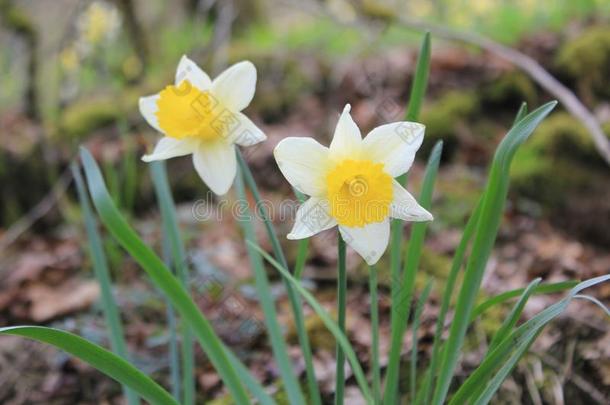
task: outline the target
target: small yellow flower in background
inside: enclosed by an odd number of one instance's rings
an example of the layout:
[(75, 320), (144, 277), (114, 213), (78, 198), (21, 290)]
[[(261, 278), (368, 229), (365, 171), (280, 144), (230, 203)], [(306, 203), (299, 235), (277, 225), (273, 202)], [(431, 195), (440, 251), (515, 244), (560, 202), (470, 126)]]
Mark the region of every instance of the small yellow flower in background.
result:
[(338, 123), (330, 147), (323, 146), (312, 138), (298, 137), (284, 138), (275, 149), (274, 154), (280, 170), (292, 186), (311, 197), (297, 211), (294, 227), (288, 235), (288, 239), (303, 239), (338, 225), (342, 238), (369, 264), (375, 264), (387, 248), (390, 234), (390, 217), (411, 221), (429, 221), (433, 219), (432, 215), (417, 203), (414, 197), (394, 179), (408, 171), (423, 140), (425, 125), (412, 122), (397, 122), (374, 128), (363, 140), (359, 129), (350, 116), (350, 105), (346, 105)]
[(147, 162), (192, 154), (195, 168), (199, 175), (212, 191), (219, 195), (225, 194), (233, 183), (237, 169), (235, 145), (250, 146), (265, 140), (266, 136), (250, 119), (240, 112), (249, 105), (254, 95), (256, 83), (256, 70), (253, 64), (247, 61), (240, 62), (230, 67), (212, 81), (206, 73), (187, 57), (182, 56), (176, 74), (175, 84), (168, 86), (158, 94), (140, 98), (139, 105), (140, 111), (150, 125), (165, 135), (157, 144), (152, 154), (146, 155), (141, 159)]
[(115, 6), (104, 1), (94, 1), (79, 18), (77, 22), (79, 30), (79, 35), (88, 45), (95, 46), (105, 41), (110, 41), (116, 37), (120, 28), (121, 20), (119, 12)]

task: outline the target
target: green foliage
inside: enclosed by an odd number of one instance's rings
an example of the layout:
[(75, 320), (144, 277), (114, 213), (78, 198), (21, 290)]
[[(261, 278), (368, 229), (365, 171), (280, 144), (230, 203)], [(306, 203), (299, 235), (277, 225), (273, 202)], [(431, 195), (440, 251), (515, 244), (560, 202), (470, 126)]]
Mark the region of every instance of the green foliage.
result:
[(112, 98), (97, 98), (97, 99), (75, 102), (68, 106), (63, 112), (60, 121), (59, 136), (71, 139), (79, 139), (88, 135), (93, 131), (118, 121), (123, 114), (120, 103)]
[(610, 91), (607, 86), (608, 74), (610, 71), (610, 27), (601, 25), (595, 27), (589, 28), (582, 32), (578, 37), (571, 41), (566, 42), (559, 50), (556, 60), (557, 65), (574, 78), (575, 80), (588, 83), (602, 94), (606, 95), (610, 95)]
[(169, 393), (151, 379), (125, 360), (101, 347), (73, 334), (52, 328), (32, 326), (19, 326), (13, 327), (0, 328), (0, 334), (5, 334), (21, 336), (52, 345), (77, 357), (119, 382), (129, 387), (153, 405), (179, 405)]
[(538, 100), (537, 91), (536, 87), (532, 80), (525, 74), (516, 70), (503, 73), (488, 83), (483, 86), (481, 93), (481, 103), (487, 107), (490, 106), (505, 107), (508, 105), (515, 105), (525, 100), (528, 104), (533, 105), (537, 104)]
[(592, 186), (596, 181), (608, 168), (597, 152), (587, 131), (580, 123), (566, 112), (555, 114), (547, 120), (541, 124), (537, 136), (517, 153), (511, 174), (515, 189), (518, 194), (526, 196), (542, 203), (549, 208), (563, 208), (567, 201), (565, 195), (575, 194)]
[(479, 217), (476, 223), (476, 231), (473, 236), (472, 252), (468, 260), (461, 289), (456, 303), (454, 317), (440, 367), (438, 380), (433, 397), (433, 404), (440, 404), (445, 401), (468, 326), (467, 321), (481, 284), (483, 274), (497, 234), (508, 189), (508, 177), (511, 162), (517, 149), (530, 135), (555, 106), (557, 102), (550, 102), (537, 109), (516, 123), (503, 140), (497, 149), (491, 168), (487, 186), (481, 201)]
[(248, 397), (243, 385), (245, 377), (238, 374), (238, 369), (230, 359), (228, 352), (212, 328), (209, 322), (198, 309), (178, 280), (152, 250), (139, 237), (125, 220), (110, 197), (98, 166), (92, 156), (86, 149), (82, 149), (81, 153), (89, 190), (96, 209), (102, 221), (116, 239), (146, 271), (156, 286), (162, 290), (175, 307), (178, 312), (192, 328), (201, 346), (236, 400), (240, 404), (248, 403)]
[(427, 153), (437, 141), (442, 140), (444, 145), (444, 159), (448, 159), (456, 152), (458, 141), (456, 130), (460, 125), (464, 125), (474, 116), (479, 112), (479, 98), (475, 91), (467, 90), (455, 90), (445, 93), (439, 100), (424, 106), (421, 116), (421, 122), (426, 125), (426, 136), (420, 153)]

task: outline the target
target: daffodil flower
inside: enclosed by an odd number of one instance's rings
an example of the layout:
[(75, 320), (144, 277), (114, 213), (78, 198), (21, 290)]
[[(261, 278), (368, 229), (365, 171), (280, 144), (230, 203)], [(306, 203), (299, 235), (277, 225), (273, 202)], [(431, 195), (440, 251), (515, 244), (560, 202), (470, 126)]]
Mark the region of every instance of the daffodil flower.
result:
[(351, 117), (348, 104), (338, 121), (330, 147), (323, 146), (312, 138), (290, 137), (281, 141), (274, 150), (275, 158), (282, 173), (293, 187), (311, 197), (297, 209), (294, 227), (288, 235), (288, 239), (301, 239), (309, 237), (337, 225), (342, 238), (369, 264), (375, 264), (387, 248), (390, 232), (390, 217), (411, 221), (429, 221), (433, 219), (432, 215), (417, 203), (414, 197), (394, 179), (408, 171), (422, 142), (425, 126), (415, 122), (397, 122), (374, 128), (363, 140), (359, 129)]
[(152, 153), (141, 158), (146, 162), (169, 159), (174, 157), (192, 154), (194, 166), (198, 174), (211, 190), (218, 195), (225, 194), (233, 184), (237, 169), (235, 145), (250, 146), (265, 140), (266, 136), (255, 124), (240, 111), (247, 107), (254, 96), (256, 81), (256, 70), (253, 64), (247, 61), (240, 62), (230, 67), (212, 81), (206, 73), (187, 57), (183, 56), (178, 66), (174, 85), (170, 85), (156, 95), (140, 98), (139, 103), (140, 112), (150, 125), (165, 135), (157, 144)]

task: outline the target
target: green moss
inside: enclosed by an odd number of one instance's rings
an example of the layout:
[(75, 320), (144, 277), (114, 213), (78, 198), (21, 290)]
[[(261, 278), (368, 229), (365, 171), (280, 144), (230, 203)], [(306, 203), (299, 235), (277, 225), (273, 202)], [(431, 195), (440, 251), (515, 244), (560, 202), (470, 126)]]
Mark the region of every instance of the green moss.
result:
[(435, 216), (435, 220), (432, 224), (437, 227), (463, 228), (466, 220), (470, 215), (476, 204), (482, 192), (482, 184), (481, 179), (477, 178), (469, 171), (465, 169), (461, 170), (456, 168), (446, 177), (441, 177), (437, 180), (437, 184), (436, 188), (440, 198), (433, 204), (433, 213)]
[(511, 168), (511, 189), (513, 193), (537, 202), (553, 223), (580, 238), (586, 239), (599, 244), (610, 243), (610, 237), (607, 231), (607, 222), (599, 218), (610, 218), (610, 190), (607, 186), (610, 180), (606, 164), (596, 151), (588, 133), (579, 123), (566, 113), (559, 113), (552, 116), (542, 123), (530, 141), (523, 145), (516, 155)]
[(557, 65), (565, 72), (571, 76), (578, 82), (589, 90), (597, 91), (604, 95), (610, 95), (610, 90), (607, 85), (608, 72), (610, 72), (610, 29), (606, 26), (598, 26), (587, 29), (579, 36), (573, 40), (565, 43), (560, 49), (556, 61)]
[(420, 155), (426, 156), (429, 152), (437, 140), (444, 140), (444, 157), (450, 157), (455, 153), (458, 143), (456, 131), (456, 126), (464, 124), (479, 111), (479, 102), (477, 94), (472, 91), (461, 90), (448, 92), (435, 102), (425, 106), (422, 112), (421, 121), (427, 126), (426, 131), (426, 135)]
[(481, 97), (486, 106), (489, 105), (503, 107), (514, 105), (518, 106), (521, 102), (525, 101), (530, 105), (538, 105), (536, 87), (528, 76), (519, 71), (510, 71), (502, 74), (497, 78), (483, 86)]
[(72, 138), (80, 138), (88, 134), (92, 131), (117, 121), (121, 117), (122, 113), (121, 107), (115, 100), (108, 98), (92, 100), (81, 102), (76, 102), (67, 107), (62, 114), (60, 122), (60, 128), (61, 136)]
[(8, 1), (2, 0), (0, 3), (0, 19), (9, 27), (19, 33), (25, 35), (35, 35), (35, 30), (34, 25), (26, 13), (19, 8), (13, 5)]
[(606, 168), (606, 164), (600, 156), (587, 129), (578, 121), (566, 112), (555, 114), (543, 121), (531, 140), (526, 143), (516, 155), (513, 173), (518, 177), (526, 174), (531, 170), (537, 170), (548, 168), (549, 164), (564, 161), (568, 163), (577, 164), (581, 167), (587, 167)]
[[(314, 314), (305, 318), (305, 327), (313, 350), (322, 350), (333, 351), (335, 347), (335, 341), (331, 332), (327, 329), (322, 320), (318, 315)], [(287, 336), (287, 341), (293, 344), (298, 344), (298, 337), (296, 327), (291, 319), (291, 323), (288, 325)]]
[(254, 48), (248, 48), (241, 45), (234, 45), (230, 51), (230, 60), (237, 61), (246, 59), (253, 62), (259, 70), (269, 72), (267, 80), (259, 82), (256, 95), (249, 111), (256, 111), (266, 120), (272, 120), (281, 119), (288, 110), (298, 105), (298, 100), (305, 95), (317, 90), (321, 83), (313, 79), (303, 68), (298, 56), (290, 55), (278, 56), (275, 51), (258, 50)]

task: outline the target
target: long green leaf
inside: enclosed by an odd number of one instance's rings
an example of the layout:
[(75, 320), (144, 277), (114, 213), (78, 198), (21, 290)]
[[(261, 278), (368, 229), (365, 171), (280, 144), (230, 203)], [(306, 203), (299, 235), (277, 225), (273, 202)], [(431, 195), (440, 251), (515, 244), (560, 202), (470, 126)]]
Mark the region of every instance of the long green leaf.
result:
[[(431, 42), (430, 33), (426, 32), (422, 40), (410, 93), (409, 103), (404, 117), (408, 121), (417, 121), (426, 91), (428, 80), (431, 51)], [(390, 263), (390, 269), (391, 279), (394, 280), (391, 287), (392, 300), (398, 296), (399, 280), (403, 279), (400, 271), (401, 269), (401, 256), (403, 229), (404, 222), (399, 219), (392, 219), (391, 224)], [(391, 311), (391, 329), (395, 330), (397, 326), (396, 322), (399, 321), (393, 305)], [(408, 175), (404, 174), (397, 179), (400, 184), (404, 186)]]
[[(300, 346), (304, 357), (306, 372), (308, 389), (312, 405), (321, 405), (321, 397), (316, 377), (314, 368), (311, 348), (306, 328), (302, 304), (298, 296), (288, 281), (282, 277), (294, 318), (295, 325)], [(237, 158), (245, 180), (254, 197), (257, 209), (263, 220), (268, 237), (271, 242), (274, 254), (278, 261), (286, 268), (289, 268), (280, 243), (267, 210), (250, 169), (240, 152), (237, 152)], [(299, 241), (300, 260), (295, 267), (295, 277), (300, 278), (307, 252), (307, 242)], [(297, 192), (297, 196), (301, 201), (305, 198), (303, 194)]]
[[(165, 166), (165, 162), (161, 161), (150, 162), (151, 175), (161, 213), (163, 234), (168, 244), (173, 263), (173, 267), (177, 274), (183, 288), (188, 292), (189, 288), (188, 271), (185, 251), (179, 229), (175, 210), (175, 206), (169, 185)], [(182, 369), (182, 373), (183, 405), (190, 405), (194, 403), (195, 399), (194, 358), (193, 344), (194, 340), (190, 328), (186, 322), (182, 322), (180, 326), (181, 337)]]
[[(125, 342), (124, 334), (119, 312), (112, 291), (112, 284), (109, 272), (106, 258), (97, 226), (84, 185), (81, 173), (77, 163), (72, 163), (71, 169), (75, 182), (85, 224), (91, 259), (94, 272), (100, 286), (102, 306), (103, 311), (110, 336), (111, 346), (115, 353), (128, 361), (127, 347)], [(138, 404), (139, 400), (136, 394), (125, 387), (123, 387), (125, 397), (130, 405)]]
[[(490, 308), (508, 301), (513, 298), (519, 297), (525, 290), (524, 288), (518, 288), (498, 294), (486, 300), (477, 306), (473, 311), (469, 322), (471, 322)], [(550, 294), (564, 291), (574, 287), (580, 282), (576, 281), (564, 281), (560, 282), (539, 285), (532, 291), (533, 295)]]
[(505, 201), (508, 190), (508, 179), (510, 164), (518, 146), (528, 138), (542, 120), (550, 113), (557, 103), (552, 101), (539, 108), (522, 119), (510, 130), (497, 149), (492, 165), (488, 182), (483, 199), (480, 216), (474, 238), (472, 252), (468, 260), (463, 283), (456, 305), (454, 319), (451, 326), (448, 340), (443, 355), (438, 383), (435, 389), (432, 403), (439, 405), (443, 403), (446, 397), (465, 336), (474, 302), (478, 293), (485, 268), (496, 238), (502, 215)]
[[(338, 240), (338, 255), (337, 268), (338, 272), (337, 283), (337, 323), (340, 330), (345, 336), (346, 332), (346, 310), (347, 288), (346, 253), (346, 244), (341, 235), (337, 232)], [(336, 378), (335, 387), (335, 396), (334, 401), (335, 405), (343, 405), (344, 401), (345, 379), (345, 353), (337, 340), (336, 347), (336, 369), (335, 374)]]
[(438, 373), (438, 369), (440, 362), (441, 341), (446, 317), (452, 298), (455, 285), (467, 248), (476, 228), (480, 212), (481, 205), (481, 201), (479, 201), (468, 220), (457, 248), (454, 254), (450, 271), (446, 281), (438, 317), (436, 322), (432, 353), (429, 366), (422, 385), (422, 389), (420, 399), (417, 403), (421, 403), (428, 404), (432, 393), (432, 387)]
[(514, 366), (544, 327), (555, 318), (565, 311), (569, 304), (580, 291), (600, 283), (610, 280), (610, 274), (591, 279), (580, 283), (570, 291), (566, 297), (545, 309), (519, 327), (511, 333), (491, 351), (477, 368), (465, 381), (450, 401), (450, 405), (464, 404), (478, 388), (496, 369), (500, 368), (481, 395), (474, 403), (479, 404), (487, 404), (495, 392)]
[(378, 298), (378, 273), (376, 265), (371, 265), (369, 268), (369, 290), (370, 300), (371, 322), (371, 331), (372, 335), (371, 342), (372, 372), (373, 392), (375, 403), (381, 403), (381, 373), (379, 355), (379, 321)]
[(521, 296), (507, 317), (506, 317), (501, 326), (496, 332), (493, 337), (488, 350), (493, 350), (497, 345), (500, 342), (504, 339), (517, 323), (524, 309), (527, 302), (540, 282), (542, 278), (536, 278), (531, 282), (523, 292)]
[[(169, 299), (164, 296), (166, 311), (168, 335), (168, 347), (170, 375), (172, 390), (172, 395), (180, 402), (182, 383), (180, 368), (180, 351), (177, 332), (178, 328), (177, 317)], [(169, 267), (171, 266), (171, 256), (169, 242), (165, 236), (162, 240), (162, 255), (164, 263)]]
[(241, 379), (227, 357), (224, 347), (209, 322), (203, 315), (184, 289), (179, 281), (151, 249), (138, 236), (121, 215), (107, 191), (99, 168), (90, 153), (85, 149), (81, 147), (81, 155), (90, 192), (95, 206), (102, 221), (116, 239), (144, 269), (158, 288), (163, 291), (179, 313), (182, 318), (190, 324), (201, 346), (238, 404), (248, 404), (249, 400)]
[[(392, 307), (394, 311), (396, 322), (392, 323), (390, 351), (386, 377), (386, 383), (383, 401), (388, 405), (395, 404), (398, 388), (398, 377), (402, 344), (407, 325), (414, 290), (416, 273), (418, 267), (428, 223), (422, 222), (413, 224), (405, 261), (402, 278), (391, 282), (400, 284), (400, 288), (397, 295), (392, 297)], [(429, 208), (431, 204), (433, 190), (442, 152), (442, 141), (438, 141), (434, 147), (429, 157), (425, 173), (419, 202), (422, 207)]]
[(293, 277), (287, 270), (272, 257), (261, 248), (253, 243), (249, 241), (247, 243), (255, 248), (263, 257), (266, 260), (288, 280), (296, 290), (307, 302), (320, 318), (329, 331), (330, 331), (341, 346), (349, 362), (358, 384), (367, 404), (372, 404), (373, 402), (371, 391), (369, 387), (364, 373), (359, 363), (356, 355), (346, 336), (340, 329), (328, 313), (319, 303), (312, 294), (303, 287), (300, 282)]
[(178, 405), (171, 395), (148, 376), (119, 356), (74, 334), (56, 329), (37, 326), (17, 326), (0, 328), (0, 334), (20, 336), (35, 340), (52, 345), (78, 358), (122, 384), (130, 388), (153, 405)]
[(527, 104), (526, 102), (522, 102), (513, 122), (513, 126), (515, 125), (527, 115), (528, 109)]
[[(277, 362), (287, 395), (289, 399), (290, 403), (299, 404), (305, 402), (296, 377), (294, 373), (282, 332), (278, 320), (273, 297), (265, 269), (263, 261), (260, 255), (251, 245), (247, 244), (246, 246), (251, 265), (253, 269), (255, 278), (255, 283), (262, 309), (264, 314), (267, 330), (275, 360)], [(235, 182), (240, 210), (245, 215), (240, 215), (239, 223), (242, 228), (246, 242), (256, 242), (256, 238), (254, 228), (252, 221), (253, 216), (247, 202), (247, 198), (241, 170), (238, 171)]]
[(430, 279), (426, 284), (418, 300), (413, 320), (412, 333), (412, 344), (410, 362), (410, 392), (411, 398), (415, 398), (416, 394), (417, 378), (417, 367), (418, 345), (418, 333), (421, 317), (425, 304), (428, 299), (433, 283)]
[[(525, 289), (519, 299), (503, 322), (499, 329), (497, 330), (492, 339), (487, 350), (488, 355), (512, 330), (518, 321), (527, 302), (540, 282), (541, 278), (535, 278)], [(476, 397), (485, 390), (485, 384), (480, 384), (476, 392), (472, 396)]]

